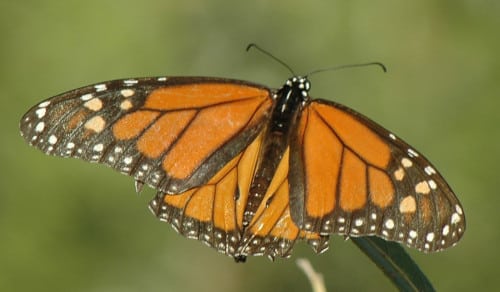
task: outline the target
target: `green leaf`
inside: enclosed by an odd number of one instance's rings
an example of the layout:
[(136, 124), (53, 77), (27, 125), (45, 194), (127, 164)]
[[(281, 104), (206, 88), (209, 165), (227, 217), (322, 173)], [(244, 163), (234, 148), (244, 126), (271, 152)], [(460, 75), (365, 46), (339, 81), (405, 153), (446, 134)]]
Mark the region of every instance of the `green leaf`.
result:
[(389, 242), (377, 237), (372, 236), (370, 237), (365, 237), (351, 238), (354, 243), (381, 269), (400, 291), (435, 291), (431, 283), (423, 273), (418, 266), (406, 252), (400, 244), (393, 242)]

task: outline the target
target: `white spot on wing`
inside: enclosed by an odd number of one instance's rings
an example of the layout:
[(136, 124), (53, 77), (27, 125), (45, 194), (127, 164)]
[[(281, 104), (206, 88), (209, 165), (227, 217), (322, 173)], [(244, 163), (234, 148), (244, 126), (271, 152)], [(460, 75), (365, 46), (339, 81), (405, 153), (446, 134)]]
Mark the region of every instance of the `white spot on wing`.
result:
[(50, 101), (45, 101), (41, 103), (37, 106), (41, 108), (47, 107), (50, 103)]
[(122, 81), (124, 82), (124, 84), (129, 86), (134, 85), (138, 83), (138, 80), (133, 79), (130, 79)]
[(447, 236), (448, 235), (450, 230), (449, 225), (445, 225), (442, 230), (442, 234), (443, 236)]
[(104, 148), (104, 145), (101, 143), (94, 145), (93, 150), (97, 152), (101, 152)]
[(97, 90), (96, 91), (98, 92), (107, 90), (107, 88), (106, 84), (98, 84), (93, 87)]
[(121, 90), (121, 95), (125, 97), (129, 97), (135, 94), (135, 91), (131, 89), (125, 89)]
[(44, 117), (46, 113), (46, 108), (39, 108), (41, 109), (37, 109), (35, 112), (38, 118), (40, 119)]
[(414, 213), (416, 210), (416, 201), (414, 197), (410, 195), (409, 195), (402, 199), (399, 205), (399, 211), (402, 213)]
[(35, 130), (37, 132), (41, 132), (43, 131), (45, 127), (45, 123), (44, 122), (40, 122), (36, 125)]
[(410, 148), (409, 147), (408, 152), (407, 150), (409, 156), (412, 157), (418, 157), (419, 155), (416, 151)]
[(104, 119), (100, 116), (95, 116), (87, 121), (84, 126), (86, 129), (91, 130), (97, 133), (101, 132), (104, 128), (106, 123)]
[(432, 175), (436, 173), (435, 169), (434, 168), (430, 166), (426, 166), (424, 169), (424, 170), (428, 175)]
[(415, 191), (418, 193), (425, 194), (429, 194), (431, 190), (430, 189), (429, 185), (428, 185), (427, 181), (423, 181), (418, 183), (415, 185)]
[(93, 95), (90, 93), (83, 95), (79, 98), (82, 99), (80, 100), (87, 101), (93, 98)]
[(133, 104), (127, 99), (120, 103), (120, 108), (123, 110), (128, 110), (133, 107)]
[(405, 157), (406, 158), (402, 158), (401, 162), (403, 166), (403, 167), (408, 168), (412, 166), (413, 164), (413, 162), (409, 159)]
[(394, 175), (395, 179), (399, 181), (403, 180), (404, 176), (405, 176), (405, 172), (403, 168), (401, 167), (398, 168), (398, 169), (394, 171)]
[(98, 98), (94, 98), (84, 103), (84, 106), (90, 110), (94, 111), (98, 111), (102, 108), (103, 104), (101, 100)]
[(429, 180), (428, 183), (431, 189), (435, 190), (436, 188), (437, 190), (437, 185), (435, 181), (433, 180)]
[(452, 224), (456, 224), (461, 221), (460, 215), (456, 213), (453, 213), (451, 217), (451, 222)]
[(388, 229), (393, 229), (395, 226), (395, 224), (393, 220), (391, 219), (387, 219), (385, 222), (385, 227)]
[(57, 143), (58, 139), (55, 135), (51, 135), (48, 140), (49, 144), (55, 145), (53, 144)]

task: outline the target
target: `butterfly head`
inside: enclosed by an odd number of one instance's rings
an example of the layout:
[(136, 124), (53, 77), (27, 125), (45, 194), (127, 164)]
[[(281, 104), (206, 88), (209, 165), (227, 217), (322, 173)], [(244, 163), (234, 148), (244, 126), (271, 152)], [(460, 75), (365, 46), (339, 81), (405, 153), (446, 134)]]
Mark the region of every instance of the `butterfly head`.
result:
[(298, 76), (294, 76), (294, 77), (289, 78), (285, 83), (281, 89), (282, 92), (286, 92), (293, 93), (294, 99), (296, 99), (304, 105), (309, 101), (309, 91), (311, 87), (310, 82), (307, 78), (307, 77)]
[(289, 87), (295, 91), (297, 92), (301, 92), (301, 96), (307, 97), (309, 91), (311, 87), (310, 82), (306, 77), (299, 76), (295, 76), (290, 78), (286, 81), (285, 86)]

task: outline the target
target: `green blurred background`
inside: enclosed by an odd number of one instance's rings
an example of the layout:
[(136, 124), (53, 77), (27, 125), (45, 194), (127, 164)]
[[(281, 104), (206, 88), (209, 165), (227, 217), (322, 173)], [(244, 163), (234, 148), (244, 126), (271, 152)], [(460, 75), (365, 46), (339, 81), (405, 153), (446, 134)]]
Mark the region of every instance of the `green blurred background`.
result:
[(0, 128), (3, 142), (0, 154), (0, 291), (310, 291), (309, 284), (295, 264), (296, 258), (305, 257), (324, 275), (328, 291), (378, 291), (394, 289), (390, 282), (351, 242), (335, 236), (328, 251), (318, 257), (304, 244), (298, 244), (291, 259), (272, 262), (264, 258), (250, 258), (246, 264), (239, 264), (196, 241), (185, 239), (150, 214), (146, 207), (154, 192), (148, 189), (139, 196), (135, 194), (132, 179), (105, 167), (71, 159), (49, 157), (26, 145), (19, 134), (18, 121), (26, 110), (43, 99), (80, 86), (117, 78), (163, 75), (200, 75), (239, 78), (278, 87), (289, 75), (286, 69), (261, 54), (243, 51), (249, 42), (256, 42), (284, 60), (300, 73), (327, 66), (372, 61), (383, 61), (390, 69), (386, 75), (374, 67), (317, 74), (312, 79), (314, 97), (333, 99), (356, 109), (397, 133), (433, 161), (460, 197), (467, 215), (468, 229), (458, 246), (442, 253), (428, 254), (408, 250), (439, 291), (498, 290), (500, 220), (498, 187), (500, 104), (500, 1), (463, 1), (261, 1), (96, 1), (14, 1), (2, 0), (0, 4)]

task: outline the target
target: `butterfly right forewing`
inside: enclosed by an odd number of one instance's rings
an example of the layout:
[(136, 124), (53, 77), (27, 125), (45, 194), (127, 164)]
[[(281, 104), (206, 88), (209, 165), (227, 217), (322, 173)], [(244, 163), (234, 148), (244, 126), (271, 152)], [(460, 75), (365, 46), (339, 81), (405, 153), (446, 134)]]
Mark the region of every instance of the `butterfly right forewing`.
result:
[[(336, 233), (351, 236), (376, 235), (388, 240), (397, 241), (427, 252), (438, 251), (453, 245), (460, 239), (465, 229), (465, 220), (460, 203), (448, 185), (428, 160), (396, 136), (362, 115), (344, 106), (328, 101), (314, 100), (304, 109), (292, 148), (291, 163), (295, 168), (291, 175), (291, 188), (303, 189), (303, 203), (292, 207), (292, 216), (295, 222), (300, 222), (305, 230), (322, 234)], [(301, 198), (298, 192), (295, 197)]]

